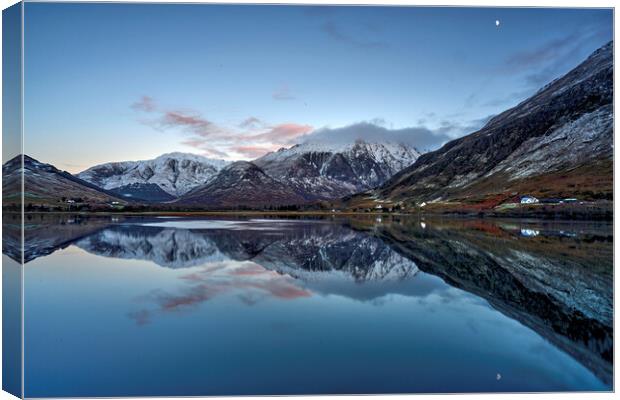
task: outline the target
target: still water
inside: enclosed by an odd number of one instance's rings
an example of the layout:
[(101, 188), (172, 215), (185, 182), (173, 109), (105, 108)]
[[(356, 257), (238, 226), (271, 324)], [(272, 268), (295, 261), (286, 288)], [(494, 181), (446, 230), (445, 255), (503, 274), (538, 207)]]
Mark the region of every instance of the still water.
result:
[[(125, 217), (106, 218), (36, 215), (26, 221), (25, 278), (25, 393), (26, 397), (368, 393), (553, 391), (611, 390), (613, 342), (613, 269), (611, 224), (572, 222), (461, 220), (421, 220), (416, 218), (240, 219), (133, 218)], [(15, 256), (15, 250), (5, 244), (4, 257)]]

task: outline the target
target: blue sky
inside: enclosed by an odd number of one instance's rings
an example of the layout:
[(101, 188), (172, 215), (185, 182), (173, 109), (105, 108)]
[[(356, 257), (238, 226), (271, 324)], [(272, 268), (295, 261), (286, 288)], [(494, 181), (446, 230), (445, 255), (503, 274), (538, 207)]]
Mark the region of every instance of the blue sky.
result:
[(198, 5), (26, 3), (25, 14), (25, 153), (74, 173), (101, 162), (152, 158), (169, 151), (183, 151), (230, 159), (251, 159), (271, 150), (315, 137), (325, 140), (345, 140), (357, 136), (409, 142), (422, 149), (433, 149), (450, 139), (476, 130), (491, 116), (517, 104), (541, 86), (571, 69), (597, 48), (612, 39), (613, 15), (610, 9), (577, 9), (342, 7)]

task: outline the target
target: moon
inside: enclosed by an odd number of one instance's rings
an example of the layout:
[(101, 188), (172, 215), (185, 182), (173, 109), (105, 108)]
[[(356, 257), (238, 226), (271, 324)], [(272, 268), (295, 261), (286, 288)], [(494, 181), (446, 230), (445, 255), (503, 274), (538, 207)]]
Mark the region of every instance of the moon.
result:
[(500, 23), (499, 19), (498, 21), (497, 19), (495, 22), (496, 27), (499, 27)]

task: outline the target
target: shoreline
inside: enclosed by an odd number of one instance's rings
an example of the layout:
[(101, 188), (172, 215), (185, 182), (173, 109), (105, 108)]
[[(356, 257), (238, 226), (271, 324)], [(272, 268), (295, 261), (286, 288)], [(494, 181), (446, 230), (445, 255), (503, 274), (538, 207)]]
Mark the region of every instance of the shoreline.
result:
[[(614, 222), (613, 213), (586, 212), (582, 210), (568, 214), (560, 212), (519, 211), (507, 212), (488, 211), (474, 212), (469, 211), (445, 210), (447, 211), (405, 213), (399, 212), (386, 212), (324, 211), (26, 211), (22, 214), (27, 215), (69, 215), (92, 216), (160, 216), (192, 217), (209, 216), (236, 216), (240, 217), (263, 216), (286, 217), (372, 217), (376, 218), (383, 217), (425, 218), (478, 219), (527, 219), (573, 221), (593, 221)], [(2, 214), (11, 215), (18, 215), (22, 212), (7, 211)]]

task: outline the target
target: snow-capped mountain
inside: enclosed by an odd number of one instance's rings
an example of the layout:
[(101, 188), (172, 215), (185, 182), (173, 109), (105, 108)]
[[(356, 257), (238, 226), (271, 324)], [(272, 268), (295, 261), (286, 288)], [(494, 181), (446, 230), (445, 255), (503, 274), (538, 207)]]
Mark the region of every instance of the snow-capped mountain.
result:
[(396, 173), (412, 164), (421, 155), (416, 149), (407, 145), (386, 142), (380, 143), (371, 143), (359, 140), (353, 143), (334, 144), (307, 142), (270, 153), (254, 161), (256, 165), (263, 169), (269, 176), (293, 188), (308, 200), (333, 199), (379, 186)]
[(129, 199), (153, 201), (168, 201), (180, 196), (199, 186), (207, 183), (217, 175), (221, 169), (227, 165), (227, 161), (207, 158), (199, 155), (175, 152), (162, 155), (152, 160), (115, 162), (98, 165), (90, 168), (78, 174), (78, 177), (105, 189), (113, 191)]
[(239, 161), (224, 167), (215, 178), (181, 196), (174, 204), (185, 206), (196, 206), (216, 208), (253, 207), (298, 205), (317, 200), (332, 200), (380, 185), (396, 173), (414, 162), (420, 154), (416, 149), (402, 144), (384, 143), (370, 143), (359, 140), (353, 143), (343, 144), (329, 144), (308, 142), (270, 153), (251, 162)]

